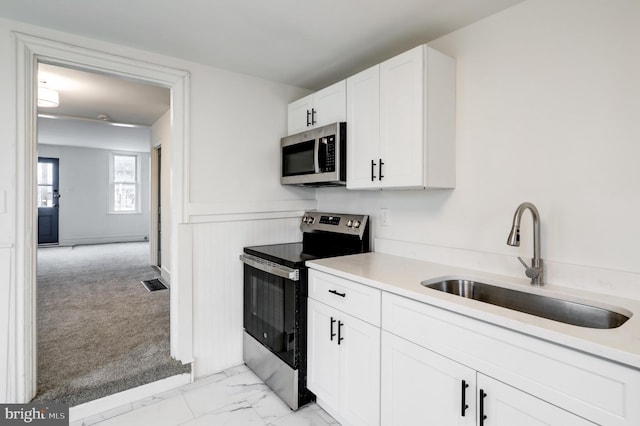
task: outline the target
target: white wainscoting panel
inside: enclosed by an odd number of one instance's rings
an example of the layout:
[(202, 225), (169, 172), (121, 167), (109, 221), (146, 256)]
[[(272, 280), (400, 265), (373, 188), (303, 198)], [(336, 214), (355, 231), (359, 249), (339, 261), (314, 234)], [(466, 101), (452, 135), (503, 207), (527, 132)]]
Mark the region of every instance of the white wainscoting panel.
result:
[(0, 245), (0, 294), (5, 295), (5, 297), (0, 298), (0, 367), (0, 402), (10, 402), (15, 401), (15, 396), (12, 391), (15, 387), (13, 374), (15, 373), (15, 364), (14, 353), (9, 351), (14, 351), (14, 345), (10, 343), (15, 340), (15, 325), (12, 320), (15, 307), (12, 302), (14, 299), (15, 288), (12, 288), (12, 267), (11, 262), (13, 249), (9, 246)]
[(193, 245), (192, 259), (193, 265), (193, 342), (196, 378), (206, 376), (242, 362), (243, 280), (243, 264), (238, 258), (245, 246), (302, 241), (302, 237), (299, 229), (300, 215), (294, 217), (258, 220), (245, 220), (196, 224), (192, 225)]

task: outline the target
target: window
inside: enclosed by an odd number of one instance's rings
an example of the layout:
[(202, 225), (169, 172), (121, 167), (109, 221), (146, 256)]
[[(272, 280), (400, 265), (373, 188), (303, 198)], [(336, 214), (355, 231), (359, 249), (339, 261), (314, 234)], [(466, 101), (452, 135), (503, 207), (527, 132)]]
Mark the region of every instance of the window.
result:
[(38, 162), (37, 167), (37, 207), (54, 207), (53, 187), (53, 164), (48, 162)]
[(111, 157), (110, 172), (110, 184), (111, 188), (110, 195), (110, 213), (140, 213), (138, 182), (139, 183), (139, 163), (137, 155), (117, 154), (113, 153)]

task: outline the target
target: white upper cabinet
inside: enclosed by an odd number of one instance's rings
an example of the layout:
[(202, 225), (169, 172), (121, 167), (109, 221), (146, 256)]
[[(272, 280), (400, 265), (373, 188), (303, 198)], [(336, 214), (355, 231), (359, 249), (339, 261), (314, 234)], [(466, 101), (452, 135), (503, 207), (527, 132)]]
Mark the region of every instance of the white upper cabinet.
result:
[[(377, 164), (379, 152), (380, 133), (379, 129), (380, 113), (380, 66), (376, 65), (351, 77), (347, 81), (347, 115), (348, 119), (347, 126), (347, 188), (365, 188), (374, 185), (374, 179), (377, 179)], [(351, 141), (364, 141), (356, 146), (352, 146)]]
[(346, 82), (343, 80), (317, 92), (311, 94), (288, 105), (288, 135), (299, 133), (309, 129), (333, 123), (346, 121)]
[(347, 79), (347, 189), (422, 188), (455, 188), (455, 63), (453, 59), (423, 44)]

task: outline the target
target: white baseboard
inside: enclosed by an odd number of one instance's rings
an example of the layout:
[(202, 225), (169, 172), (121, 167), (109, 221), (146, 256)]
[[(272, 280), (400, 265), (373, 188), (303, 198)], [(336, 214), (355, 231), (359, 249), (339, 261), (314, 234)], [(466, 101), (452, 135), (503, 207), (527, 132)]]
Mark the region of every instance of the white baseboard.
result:
[(70, 422), (71, 423), (106, 412), (157, 394), (191, 383), (193, 376), (189, 373), (179, 374), (158, 381), (127, 390), (76, 406), (70, 408), (69, 412)]
[(101, 244), (109, 243), (132, 242), (139, 242), (148, 241), (148, 235), (118, 235), (116, 236), (98, 236), (78, 237), (61, 239), (58, 245), (78, 245)]
[(166, 283), (170, 285), (171, 283), (171, 275), (170, 271), (165, 268), (165, 266), (161, 266), (160, 269), (161, 277)]

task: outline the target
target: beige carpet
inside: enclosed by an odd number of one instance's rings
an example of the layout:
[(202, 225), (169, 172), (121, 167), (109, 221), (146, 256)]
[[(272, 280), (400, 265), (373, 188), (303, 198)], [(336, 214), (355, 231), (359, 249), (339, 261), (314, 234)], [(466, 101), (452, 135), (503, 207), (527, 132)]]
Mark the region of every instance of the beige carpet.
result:
[(149, 243), (120, 243), (114, 244), (42, 248), (38, 250), (37, 314), (38, 348), (38, 393), (34, 401), (54, 401), (72, 406), (167, 377), (189, 371), (189, 367), (170, 358), (169, 341), (169, 289), (149, 293), (139, 281), (158, 278), (159, 274), (148, 265)]

